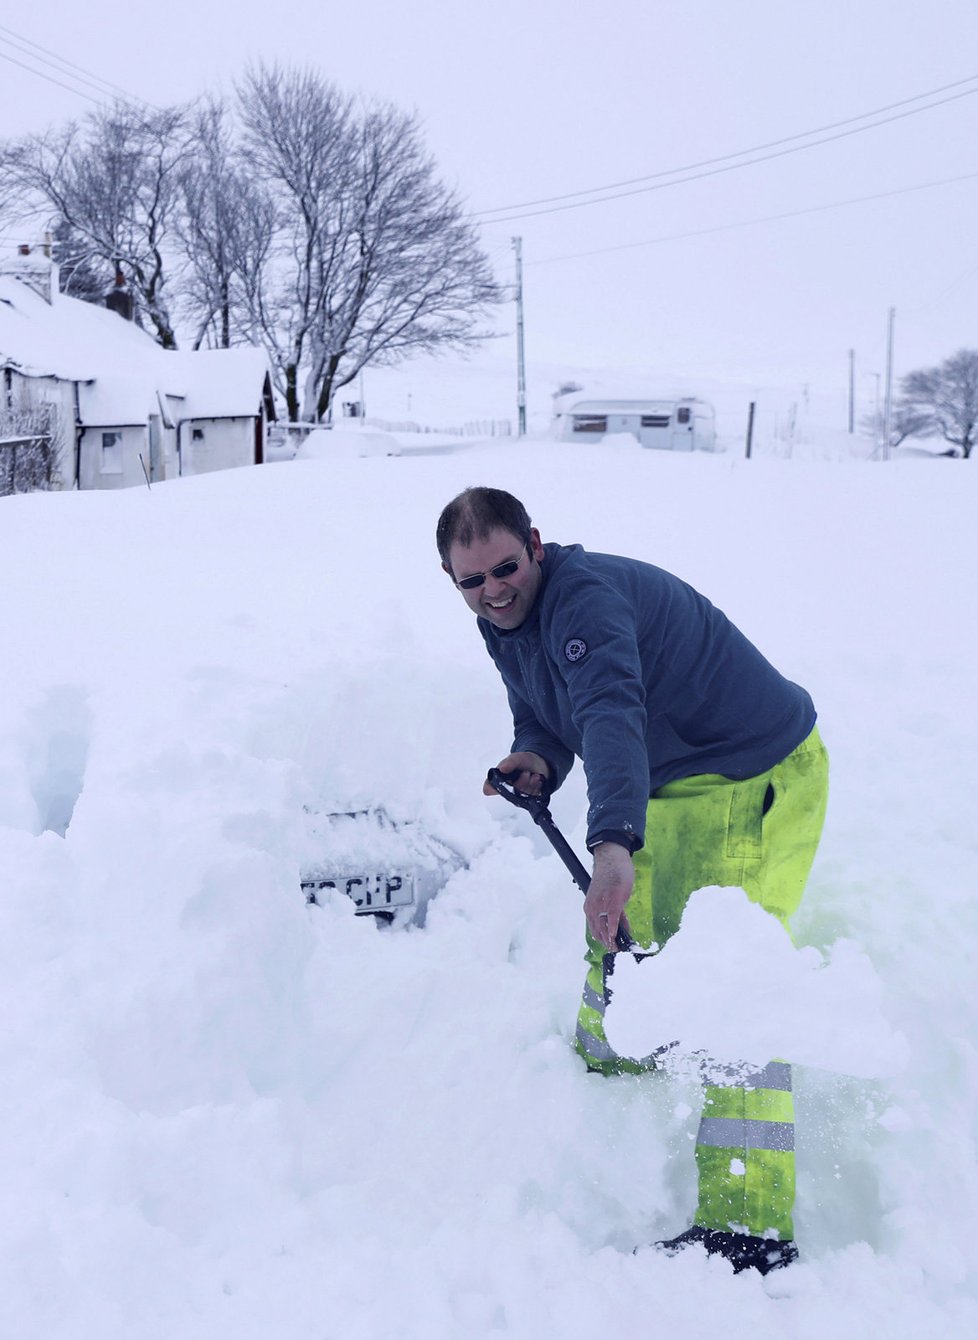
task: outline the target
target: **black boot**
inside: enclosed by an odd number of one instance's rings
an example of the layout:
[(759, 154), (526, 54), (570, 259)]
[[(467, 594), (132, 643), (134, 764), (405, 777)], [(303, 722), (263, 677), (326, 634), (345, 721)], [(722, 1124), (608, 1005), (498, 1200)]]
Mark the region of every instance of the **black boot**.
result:
[(655, 1247), (672, 1256), (692, 1245), (701, 1244), (709, 1255), (721, 1255), (730, 1262), (735, 1273), (754, 1268), (762, 1274), (790, 1265), (798, 1258), (798, 1249), (793, 1241), (785, 1241), (723, 1231), (707, 1229), (698, 1225), (694, 1225), (673, 1239), (657, 1242)]

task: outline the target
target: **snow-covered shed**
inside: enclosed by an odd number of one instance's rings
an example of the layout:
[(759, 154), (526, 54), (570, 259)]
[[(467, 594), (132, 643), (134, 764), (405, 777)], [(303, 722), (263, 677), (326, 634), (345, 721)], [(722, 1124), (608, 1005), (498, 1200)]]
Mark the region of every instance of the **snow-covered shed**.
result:
[(715, 412), (711, 403), (695, 396), (683, 395), (652, 396), (640, 389), (629, 388), (611, 393), (587, 393), (581, 388), (554, 396), (554, 435), (561, 441), (583, 441), (599, 439), (609, 434), (629, 433), (644, 447), (683, 451), (716, 450)]
[(268, 422), (275, 418), (269, 367), (264, 352), (253, 347), (190, 353), (163, 350), (146, 332), (116, 312), (68, 297), (58, 292), (57, 267), (40, 251), (22, 251), (0, 274), (0, 412), (14, 424), (38, 412), (49, 414), (58, 440), (58, 481), (61, 487), (113, 488), (264, 461)]

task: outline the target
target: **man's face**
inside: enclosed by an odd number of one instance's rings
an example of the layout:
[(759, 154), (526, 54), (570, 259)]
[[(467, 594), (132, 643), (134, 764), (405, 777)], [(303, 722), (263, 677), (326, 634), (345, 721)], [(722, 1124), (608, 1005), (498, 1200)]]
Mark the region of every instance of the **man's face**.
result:
[[(544, 556), (538, 530), (532, 528), (530, 541), (523, 552), (523, 542), (509, 531), (500, 528), (492, 531), (486, 540), (475, 540), (469, 547), (454, 542), (449, 551), (450, 569), (446, 569), (456, 582), (476, 574), (485, 574), (485, 582), (471, 590), (462, 589), (461, 594), (470, 609), (500, 629), (512, 629), (521, 625), (532, 610), (542, 579), (539, 563)], [(519, 564), (515, 572), (501, 579), (493, 576), (490, 569), (518, 559)]]

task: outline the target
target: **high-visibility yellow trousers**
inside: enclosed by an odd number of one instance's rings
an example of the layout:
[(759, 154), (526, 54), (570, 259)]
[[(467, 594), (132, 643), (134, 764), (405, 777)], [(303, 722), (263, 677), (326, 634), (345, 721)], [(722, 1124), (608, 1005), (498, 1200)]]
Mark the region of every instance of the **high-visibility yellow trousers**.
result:
[[(772, 769), (741, 782), (718, 775), (700, 775), (670, 783), (654, 792), (648, 807), (645, 847), (635, 854), (636, 884), (625, 911), (632, 934), (642, 947), (661, 946), (675, 933), (691, 893), (706, 886), (739, 887), (785, 925), (799, 904), (821, 835), (827, 799), (828, 758), (817, 727), (790, 755)], [(776, 1060), (755, 1075), (735, 1071), (730, 1084), (708, 1083), (696, 1147), (699, 1193), (695, 1222), (705, 1228), (763, 1234), (772, 1230), (783, 1240), (793, 1238), (794, 1132), (790, 1065)], [(637, 1073), (655, 1068), (655, 1056), (636, 1058), (618, 1056), (608, 1044), (603, 1024), (611, 956), (588, 934), (587, 973), (577, 1027), (577, 1050), (591, 1069), (607, 1074)]]

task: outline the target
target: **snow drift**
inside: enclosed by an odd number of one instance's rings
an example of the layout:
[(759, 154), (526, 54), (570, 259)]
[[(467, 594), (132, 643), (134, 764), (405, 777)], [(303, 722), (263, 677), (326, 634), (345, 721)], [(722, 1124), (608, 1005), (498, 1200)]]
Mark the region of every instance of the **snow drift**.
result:
[[(37, 495), (0, 501), (0, 557), (5, 575), (0, 785), (3, 1202), (1, 1332), (52, 1340), (457, 1337), (818, 1336), (963, 1337), (977, 1333), (975, 1119), (978, 1106), (974, 774), (977, 613), (973, 533), (978, 476), (968, 462), (776, 462), (500, 441), (454, 454), (293, 461), (110, 495)], [(825, 975), (833, 991), (799, 1001), (790, 1036), (752, 1040), (796, 1052), (800, 1264), (768, 1280), (731, 1275), (721, 1262), (632, 1250), (688, 1222), (699, 1084), (683, 1073), (606, 1081), (584, 1073), (569, 1047), (583, 972), (579, 894), (526, 817), (481, 797), (480, 779), (510, 743), (505, 698), (467, 612), (437, 564), (432, 526), (445, 500), (479, 481), (521, 493), (545, 537), (647, 557), (695, 583), (815, 697), (834, 772), (826, 833), (786, 960), (799, 988)], [(444, 841), (464, 862), (429, 905), (426, 925), (379, 928), (341, 896), (307, 907), (299, 890), (307, 814), (379, 805)], [(694, 904), (671, 954), (710, 954), (714, 973), (750, 954), (742, 903)], [(586, 800), (578, 769), (554, 801), (555, 818), (581, 851)], [(662, 987), (656, 1010), (684, 1002), (664, 956), (635, 970)]]

